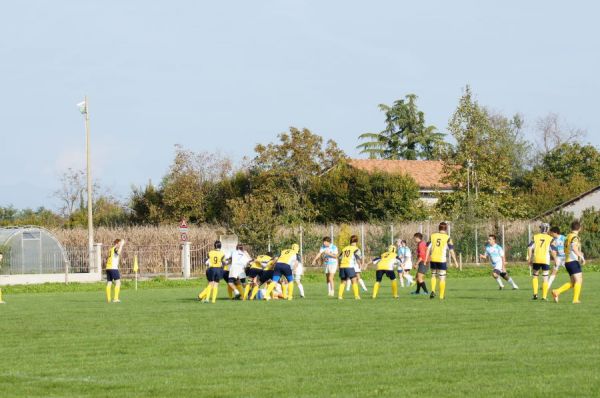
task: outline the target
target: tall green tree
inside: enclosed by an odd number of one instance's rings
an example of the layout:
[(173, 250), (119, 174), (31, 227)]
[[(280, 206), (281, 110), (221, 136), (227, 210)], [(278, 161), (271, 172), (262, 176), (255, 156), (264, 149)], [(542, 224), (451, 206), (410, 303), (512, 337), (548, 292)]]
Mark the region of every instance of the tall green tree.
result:
[(431, 125), (426, 125), (424, 112), (418, 110), (416, 103), (417, 98), (416, 94), (409, 94), (403, 99), (395, 101), (392, 107), (384, 104), (379, 105), (380, 110), (385, 112), (385, 129), (378, 133), (365, 133), (360, 135), (359, 139), (365, 141), (357, 146), (361, 153), (368, 154), (371, 158), (394, 159), (406, 159), (410, 160), (421, 159), (433, 159), (437, 157), (440, 147), (444, 146), (444, 134), (437, 132), (435, 127)]

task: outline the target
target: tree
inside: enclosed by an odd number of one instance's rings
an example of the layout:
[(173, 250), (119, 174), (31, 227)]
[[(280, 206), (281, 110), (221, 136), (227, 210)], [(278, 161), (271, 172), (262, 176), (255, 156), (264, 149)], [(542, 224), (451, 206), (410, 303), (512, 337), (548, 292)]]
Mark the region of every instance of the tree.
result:
[(511, 126), (511, 122), (498, 116), (492, 117), (488, 111), (476, 102), (468, 85), (447, 127), (456, 141), (456, 145), (444, 155), (444, 170), (447, 181), (458, 189), (453, 193), (442, 196), (437, 206), (444, 214), (455, 217), (482, 218), (519, 218), (528, 214), (527, 206), (519, 198), (515, 189), (510, 185), (515, 172), (515, 157), (518, 151), (509, 149), (509, 145), (514, 138), (515, 130), (518, 126)]
[(255, 147), (256, 156), (252, 162), (250, 171), (252, 175), (251, 186), (264, 188), (274, 196), (275, 208), (278, 215), (282, 217), (282, 221), (291, 224), (314, 219), (314, 212), (313, 205), (308, 198), (309, 187), (313, 180), (346, 157), (334, 141), (329, 140), (324, 147), (322, 138), (305, 128), (301, 130), (290, 126), (289, 133), (279, 133), (279, 143), (271, 143), (265, 146), (260, 144)]
[[(54, 197), (60, 200), (61, 204), (60, 212), (64, 217), (68, 218), (77, 210), (77, 206), (81, 210), (87, 209), (86, 199), (87, 182), (86, 175), (83, 170), (77, 170), (69, 167), (60, 177), (61, 187), (53, 193)], [(92, 200), (100, 190), (100, 184), (94, 180), (92, 188)]]
[(379, 109), (385, 113), (386, 128), (378, 133), (370, 133), (360, 134), (359, 139), (366, 141), (356, 146), (363, 153), (368, 154), (371, 158), (394, 159), (406, 159), (410, 160), (421, 159), (432, 159), (437, 158), (440, 148), (445, 145), (443, 140), (444, 134), (436, 132), (435, 126), (426, 126), (424, 113), (418, 110), (416, 103), (417, 95), (409, 94), (404, 99), (395, 101), (393, 106), (379, 104)]
[(582, 140), (586, 134), (585, 130), (566, 126), (564, 122), (561, 122), (559, 115), (552, 112), (542, 118), (538, 119), (537, 124), (537, 129), (540, 136), (542, 155), (548, 153), (562, 144)]

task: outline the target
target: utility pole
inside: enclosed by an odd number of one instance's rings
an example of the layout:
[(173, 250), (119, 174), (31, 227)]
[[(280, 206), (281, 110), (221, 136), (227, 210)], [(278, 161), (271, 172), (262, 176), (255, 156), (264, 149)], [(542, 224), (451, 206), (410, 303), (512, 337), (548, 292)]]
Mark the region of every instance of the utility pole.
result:
[(97, 265), (99, 270), (99, 264), (94, 264), (94, 237), (93, 220), (93, 213), (92, 186), (91, 163), (90, 123), (89, 120), (89, 109), (87, 96), (85, 96), (83, 102), (77, 105), (80, 107), (80, 111), (84, 116), (86, 136), (86, 163), (87, 185), (87, 205), (88, 227), (88, 245), (89, 267), (91, 273), (93, 264), (95, 269)]

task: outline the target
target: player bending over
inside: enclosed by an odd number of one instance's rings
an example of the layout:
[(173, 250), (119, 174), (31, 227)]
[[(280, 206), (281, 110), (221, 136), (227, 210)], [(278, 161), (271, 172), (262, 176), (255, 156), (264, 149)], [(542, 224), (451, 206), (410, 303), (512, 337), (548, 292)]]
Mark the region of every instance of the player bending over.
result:
[(496, 243), (496, 235), (490, 234), (488, 237), (488, 242), (485, 247), (485, 254), (481, 254), (479, 258), (484, 259), (489, 258), (492, 268), (492, 277), (495, 279), (499, 286), (499, 290), (503, 290), (504, 286), (502, 279), (503, 279), (512, 285), (514, 291), (519, 288), (506, 271), (506, 259), (504, 251), (502, 247)]
[(318, 254), (312, 262), (312, 265), (315, 266), (317, 259), (322, 258), (326, 279), (328, 290), (328, 296), (333, 297), (335, 294), (335, 287), (334, 278), (337, 271), (338, 263), (338, 250), (336, 246), (332, 242), (330, 237), (324, 237), (323, 242)]
[(430, 298), (433, 299), (436, 295), (436, 286), (439, 279), (439, 297), (442, 301), (445, 297), (448, 252), (450, 252), (451, 256), (450, 260), (454, 260), (455, 264), (458, 264), (454, 250), (453, 243), (448, 234), (448, 224), (445, 222), (440, 223), (438, 228), (439, 232), (432, 234), (428, 246), (426, 257), (426, 262), (430, 259), (430, 264), (432, 276), (431, 283), (431, 291)]
[(579, 304), (582, 285), (582, 272), (581, 265), (585, 265), (585, 259), (581, 247), (579, 233), (581, 229), (581, 225), (579, 221), (574, 221), (571, 225), (571, 233), (569, 233), (566, 239), (565, 248), (566, 260), (565, 267), (570, 276), (570, 282), (565, 284), (558, 289), (552, 291), (554, 301), (558, 303), (560, 294), (572, 288), (574, 291), (572, 304)]
[(276, 262), (273, 273), (272, 281), (268, 286), (265, 299), (269, 300), (271, 294), (275, 288), (277, 283), (279, 283), (282, 276), (286, 278), (288, 283), (285, 287), (282, 283), (282, 290), (287, 289), (287, 299), (292, 301), (293, 297), (294, 280), (292, 268), (296, 267), (296, 263), (301, 261), (299, 254), (299, 244), (293, 244), (291, 248), (282, 251)]
[(350, 244), (342, 249), (340, 256), (339, 274), (341, 281), (338, 293), (338, 299), (343, 299), (344, 289), (344, 284), (351, 284), (352, 288), (353, 288), (354, 298), (358, 300), (360, 299), (359, 290), (357, 282), (356, 268), (360, 269), (362, 262), (362, 255), (360, 250), (358, 247), (358, 238), (356, 235), (352, 235), (350, 239)]
[(206, 271), (206, 277), (209, 285), (198, 295), (199, 300), (206, 303), (211, 302), (211, 293), (212, 295), (212, 303), (215, 303), (218, 293), (218, 286), (220, 281), (223, 276), (223, 270), (227, 260), (226, 254), (221, 250), (222, 244), (218, 239), (214, 244), (214, 249), (209, 252), (205, 263), (208, 267)]
[(540, 233), (535, 234), (532, 241), (529, 244), (528, 250), (529, 264), (532, 268), (532, 276), (533, 300), (537, 300), (539, 291), (539, 283), (538, 279), (540, 270), (542, 270), (542, 300), (546, 300), (548, 291), (548, 280), (551, 256), (552, 256), (551, 247), (552, 236), (548, 235), (549, 227), (548, 223), (542, 223), (540, 226)]
[(119, 263), (125, 241), (122, 239), (116, 239), (112, 247), (110, 248), (108, 258), (106, 264), (106, 273), (107, 277), (106, 292), (107, 303), (111, 303), (111, 287), (114, 280), (114, 293), (112, 301), (114, 303), (120, 303), (119, 297), (120, 291), (120, 280)]
[(272, 254), (273, 253), (269, 252), (265, 255), (260, 255), (252, 261), (250, 268), (248, 271), (247, 275), (251, 282), (247, 284), (244, 293), (244, 300), (247, 299), (251, 289), (250, 299), (253, 300), (256, 296), (259, 290), (260, 284), (260, 278), (263, 272), (266, 267), (272, 260)]
[(252, 260), (249, 254), (244, 249), (242, 244), (238, 244), (235, 251), (231, 255), (231, 263), (227, 283), (234, 293), (234, 299), (238, 299), (243, 298), (243, 294), (245, 290), (244, 286), (246, 283), (246, 276), (245, 271), (246, 267)]
[(560, 229), (557, 227), (552, 227), (550, 230), (550, 234), (553, 238), (551, 245), (551, 249), (552, 255), (554, 259), (554, 265), (551, 272), (548, 282), (548, 289), (551, 289), (553, 283), (560, 268), (565, 266), (566, 259), (565, 250), (565, 243), (566, 237), (560, 233)]
[[(391, 281), (392, 296), (398, 299), (398, 286), (394, 269), (396, 265), (401, 263), (401, 259), (396, 252), (396, 245), (390, 245), (387, 252), (384, 252), (381, 256), (374, 259), (373, 262), (376, 266), (376, 281), (374, 285), (372, 298), (376, 299), (383, 276), (386, 275)], [(399, 277), (402, 277), (400, 272)]]

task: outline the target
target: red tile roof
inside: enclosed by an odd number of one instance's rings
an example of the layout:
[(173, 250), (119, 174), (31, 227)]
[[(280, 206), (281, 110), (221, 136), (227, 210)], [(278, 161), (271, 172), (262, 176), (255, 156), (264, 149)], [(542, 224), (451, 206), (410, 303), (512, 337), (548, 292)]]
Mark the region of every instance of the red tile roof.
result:
[(403, 174), (412, 177), (417, 183), (421, 189), (452, 189), (452, 185), (441, 181), (443, 174), (443, 161), (417, 160), (394, 160), (372, 159), (349, 159), (348, 162), (352, 167), (369, 172), (383, 172), (393, 174)]

